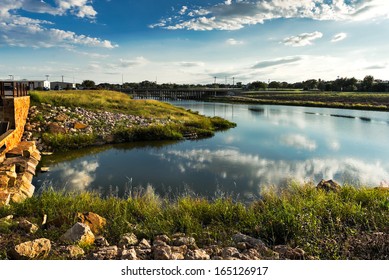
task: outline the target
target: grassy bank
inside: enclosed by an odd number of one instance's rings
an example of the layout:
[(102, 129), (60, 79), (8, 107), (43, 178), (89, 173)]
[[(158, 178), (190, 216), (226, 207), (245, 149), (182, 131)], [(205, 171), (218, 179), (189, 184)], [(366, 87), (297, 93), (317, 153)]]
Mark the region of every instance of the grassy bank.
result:
[(239, 96), (213, 98), (210, 100), (229, 102), (256, 104), (285, 105), (295, 106), (318, 107), (323, 107), (349, 109), (370, 110), (385, 111), (389, 111), (389, 93), (369, 93), (347, 92), (322, 92), (314, 91), (310, 92), (302, 91), (261, 91), (257, 92), (246, 92)]
[[(69, 194), (48, 191), (27, 200), (23, 203), (6, 208), (0, 208), (0, 217), (12, 214), (17, 217), (25, 217), (39, 224), (44, 214), (48, 214), (49, 227), (45, 230), (40, 229), (34, 236), (48, 238), (54, 241), (75, 223), (75, 212), (92, 211), (106, 218), (108, 222), (104, 234), (109, 242), (117, 242), (122, 233), (132, 232), (141, 237), (151, 238), (160, 234), (170, 235), (179, 232), (195, 237), (199, 245), (217, 244), (226, 246), (230, 244), (233, 233), (240, 232), (262, 240), (270, 246), (281, 244), (287, 244), (293, 247), (299, 246), (309, 254), (321, 259), (389, 259), (388, 239), (389, 229), (389, 191), (345, 186), (337, 193), (318, 190), (311, 184), (302, 185), (291, 183), (289, 187), (283, 190), (268, 190), (263, 192), (262, 199), (247, 205), (225, 198), (216, 198), (212, 201), (196, 197), (181, 197), (171, 200), (156, 196), (151, 190), (135, 191), (126, 199), (111, 197), (103, 199), (93, 193)], [(15, 232), (11, 225), (1, 225), (0, 230), (1, 235), (10, 238), (8, 243), (1, 245), (0, 257), (5, 258), (7, 244), (13, 243), (12, 238)]]
[[(42, 112), (34, 116), (33, 121), (35, 126), (40, 127), (42, 132), (37, 133), (44, 142), (55, 150), (62, 150), (79, 148), (93, 145), (97, 143), (106, 143), (106, 138), (102, 137), (102, 134), (108, 134), (110, 138), (109, 143), (155, 140), (177, 140), (185, 138), (188, 135), (196, 135), (196, 137), (205, 137), (212, 136), (215, 131), (231, 128), (235, 126), (235, 124), (218, 117), (206, 117), (194, 112), (165, 103), (153, 100), (134, 100), (128, 95), (120, 92), (101, 90), (90, 90), (80, 91), (75, 90), (71, 91), (33, 91), (30, 93), (32, 104), (38, 107)], [(110, 112), (116, 114), (124, 114), (139, 117), (148, 122), (143, 125), (127, 123), (118, 120), (113, 123), (102, 118), (87, 124), (93, 128), (89, 133), (55, 133), (46, 130), (47, 122), (45, 118), (47, 108), (41, 104), (49, 104), (56, 107), (77, 108), (82, 108), (94, 112)], [(76, 114), (72, 112), (67, 114), (69, 118), (74, 117)]]

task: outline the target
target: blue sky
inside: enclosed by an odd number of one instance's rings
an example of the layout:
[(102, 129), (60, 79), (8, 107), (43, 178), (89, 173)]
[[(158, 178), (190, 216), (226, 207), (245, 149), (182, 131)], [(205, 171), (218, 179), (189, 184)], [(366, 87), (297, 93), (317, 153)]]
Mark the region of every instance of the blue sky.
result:
[(171, 83), (212, 83), (217, 76), (217, 82), (234, 82), (266, 81), (273, 80), (295, 82), (313, 78), (331, 80), (341, 77), (354, 77), (361, 79), (366, 75), (372, 75), (376, 78), (389, 80), (389, 0), (207, 0), (203, 1), (151, 0), (0, 0), (0, 80), (12, 75), (17, 79), (44, 79), (47, 74), (51, 81), (60, 80), (80, 82), (86, 79), (91, 79), (98, 83), (103, 82), (119, 83), (123, 82), (137, 82), (145, 80)]

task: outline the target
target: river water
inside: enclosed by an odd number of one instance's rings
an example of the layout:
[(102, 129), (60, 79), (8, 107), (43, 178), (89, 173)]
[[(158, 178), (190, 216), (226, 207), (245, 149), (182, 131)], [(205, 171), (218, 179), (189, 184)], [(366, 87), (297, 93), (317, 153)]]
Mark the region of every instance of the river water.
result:
[(137, 189), (152, 186), (157, 194), (171, 196), (190, 194), (209, 197), (229, 195), (246, 200), (259, 196), (262, 188), (269, 186), (283, 187), (291, 180), (302, 182), (312, 181), (316, 183), (323, 179), (333, 179), (341, 183), (348, 183), (358, 186), (370, 186), (387, 185), (389, 181), (389, 113), (367, 111), (264, 105), (246, 105), (207, 103), (191, 101), (179, 101), (172, 103), (209, 116), (220, 116), (237, 123), (237, 127), (223, 132), (218, 132), (214, 137), (200, 140), (172, 142), (148, 142), (106, 146), (57, 154), (43, 158), (42, 164), (51, 167), (48, 173), (38, 173), (32, 182), (36, 187), (42, 189), (49, 185), (57, 189), (76, 191), (99, 191), (104, 195), (111, 194), (123, 197)]

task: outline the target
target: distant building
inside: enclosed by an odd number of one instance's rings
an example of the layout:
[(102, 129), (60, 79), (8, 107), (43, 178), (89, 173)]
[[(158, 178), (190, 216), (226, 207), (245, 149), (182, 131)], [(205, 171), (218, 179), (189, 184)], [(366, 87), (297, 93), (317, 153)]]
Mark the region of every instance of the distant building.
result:
[(28, 86), (30, 90), (40, 90), (38, 89), (45, 90), (49, 90), (50, 88), (50, 81), (46, 80), (29, 80), (25, 79), (23, 80), (19, 80), (19, 82), (21, 82), (27, 86)]
[(61, 90), (72, 89), (76, 89), (76, 84), (74, 83), (64, 82), (60, 82), (56, 81), (58, 82), (51, 82), (50, 89), (53, 90)]

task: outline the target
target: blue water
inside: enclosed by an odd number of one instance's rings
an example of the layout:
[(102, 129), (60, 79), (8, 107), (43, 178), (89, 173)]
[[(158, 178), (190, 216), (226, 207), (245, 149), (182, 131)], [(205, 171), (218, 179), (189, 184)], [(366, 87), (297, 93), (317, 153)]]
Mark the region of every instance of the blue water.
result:
[(173, 104), (210, 116), (220, 116), (237, 123), (237, 127), (217, 134), (211, 138), (193, 141), (146, 143), (133, 143), (79, 151), (44, 158), (44, 164), (50, 166), (50, 172), (37, 174), (33, 182), (38, 188), (49, 183), (59, 189), (74, 190), (97, 190), (105, 194), (116, 194), (123, 197), (138, 187), (145, 188), (151, 185), (158, 194), (174, 196), (187, 193), (209, 197), (219, 196), (225, 194), (247, 199), (259, 196), (262, 188), (272, 186), (282, 187), (290, 180), (301, 182), (312, 181), (316, 183), (323, 179), (333, 179), (341, 183), (349, 183), (358, 186), (370, 186), (387, 185), (389, 178), (389, 113), (383, 112), (264, 105), (259, 106), (206, 103), (190, 101), (178, 101)]

